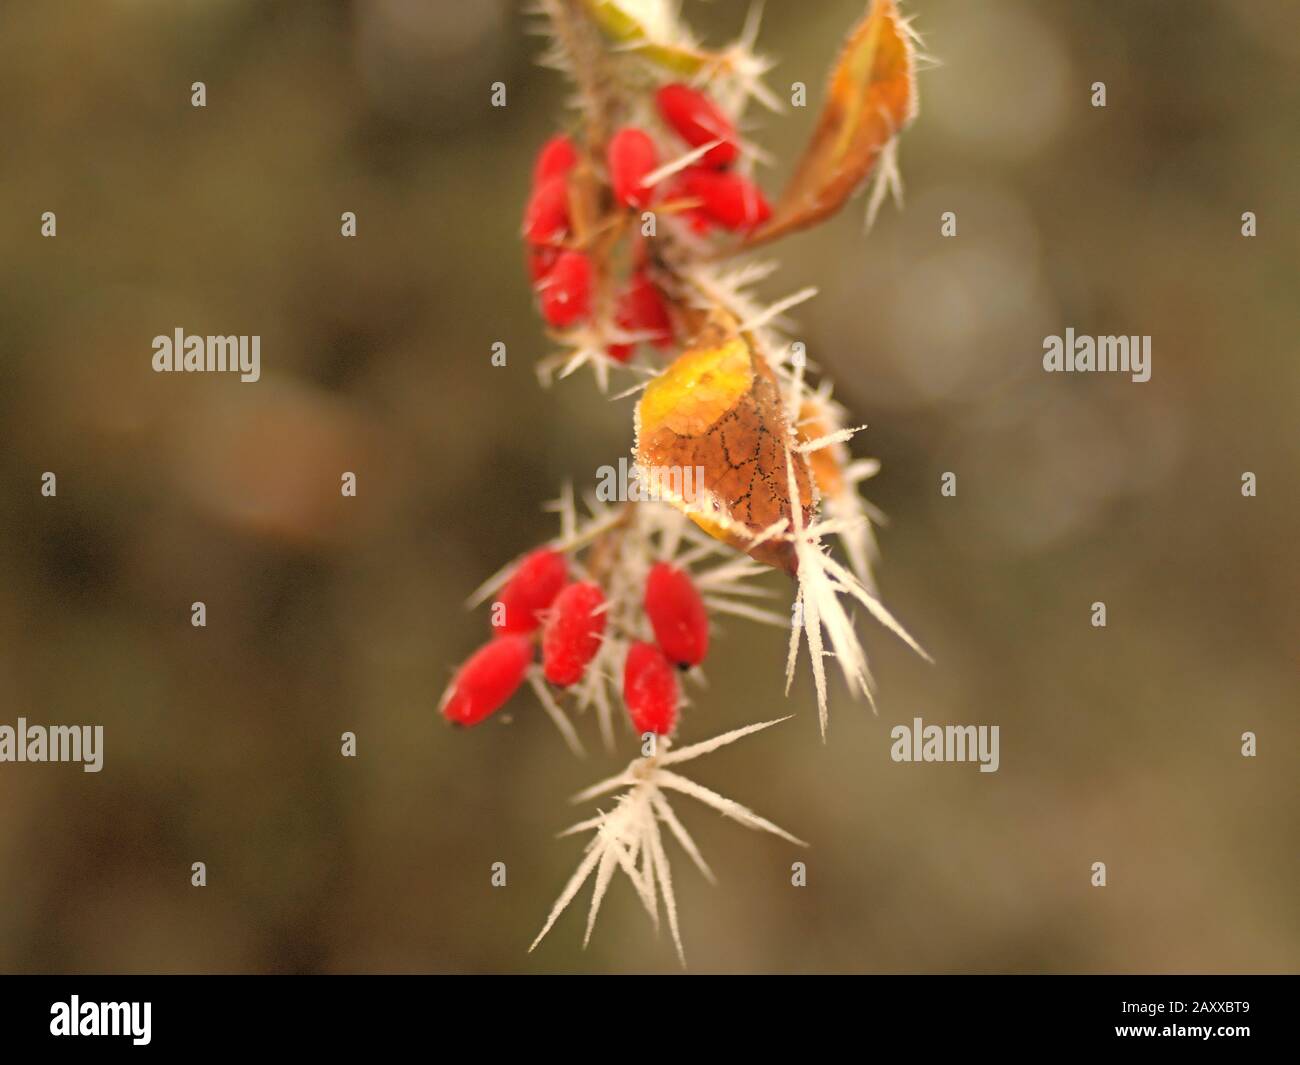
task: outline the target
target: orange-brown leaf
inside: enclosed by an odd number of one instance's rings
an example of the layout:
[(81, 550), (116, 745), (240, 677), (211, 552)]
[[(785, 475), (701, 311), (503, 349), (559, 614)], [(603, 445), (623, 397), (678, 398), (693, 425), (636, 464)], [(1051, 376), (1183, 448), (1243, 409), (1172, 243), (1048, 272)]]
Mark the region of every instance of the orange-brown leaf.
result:
[(915, 115), (914, 50), (894, 0), (872, 0), (867, 14), (850, 35), (831, 76), (827, 100), (808, 148), (768, 221), (751, 236), (747, 243), (753, 245), (818, 222), (839, 210), (869, 174), (884, 149)]
[(787, 455), (792, 466), (804, 526), (812, 520), (814, 491), (805, 457), (790, 450), (789, 428), (775, 375), (730, 314), (716, 309), (691, 345), (664, 373), (650, 383), (637, 407), (637, 464), (645, 470), (702, 470), (701, 492), (692, 500), (675, 501), (704, 531), (766, 563), (793, 573), (797, 564), (791, 543), (775, 538), (755, 546), (754, 538), (784, 517), (788, 530), (794, 523)]

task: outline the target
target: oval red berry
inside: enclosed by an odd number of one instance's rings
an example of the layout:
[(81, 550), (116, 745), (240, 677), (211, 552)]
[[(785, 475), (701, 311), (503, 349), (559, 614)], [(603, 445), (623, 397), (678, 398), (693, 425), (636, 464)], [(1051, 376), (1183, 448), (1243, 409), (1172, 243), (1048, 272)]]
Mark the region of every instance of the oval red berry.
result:
[(648, 334), (647, 341), (661, 347), (670, 344), (673, 338), (672, 323), (664, 299), (658, 288), (644, 272), (638, 271), (632, 278), (627, 289), (620, 295), (616, 308), (615, 319), (618, 326), (626, 331)]
[(572, 141), (567, 135), (558, 134), (546, 142), (540, 150), (535, 162), (533, 176), (533, 184), (535, 188), (553, 177), (566, 175), (576, 164), (578, 157), (576, 149)]
[(682, 173), (678, 188), (684, 196), (701, 201), (700, 209), (711, 219), (729, 230), (750, 230), (771, 217), (771, 208), (758, 185), (736, 173), (714, 171), (701, 168), (690, 168)]
[(651, 568), (646, 584), (644, 604), (659, 646), (669, 660), (683, 666), (697, 666), (706, 656), (709, 643), (708, 616), (703, 600), (688, 574), (666, 562), (659, 562)]
[(542, 315), (550, 325), (559, 328), (571, 326), (587, 318), (590, 312), (590, 296), (592, 273), (590, 261), (585, 254), (575, 251), (562, 252), (537, 288)]
[(588, 665), (599, 649), (606, 622), (605, 599), (601, 588), (593, 582), (578, 582), (566, 586), (555, 599), (543, 630), (542, 643), (543, 672), (549, 682), (559, 687), (567, 687), (581, 679)]
[(521, 685), (533, 654), (532, 640), (526, 636), (516, 635), (493, 640), (473, 654), (458, 670), (442, 699), (441, 712), (450, 723), (465, 726), (475, 725), (502, 707)]
[(527, 555), (502, 589), (497, 601), (503, 609), (502, 624), (495, 626), (496, 635), (506, 635), (532, 633), (541, 623), (540, 613), (550, 607), (567, 581), (567, 563), (563, 555), (549, 548), (540, 548)]
[(616, 199), (624, 205), (639, 208), (647, 206), (653, 198), (653, 188), (645, 185), (644, 180), (658, 165), (658, 156), (654, 142), (646, 132), (633, 126), (619, 130), (611, 139), (607, 151), (607, 163), (611, 184)]
[(563, 237), (569, 225), (568, 184), (565, 175), (557, 175), (546, 180), (534, 190), (526, 207), (523, 224), (523, 235), (530, 244), (542, 244), (554, 242)]
[(676, 725), (679, 696), (677, 676), (671, 664), (659, 648), (650, 643), (638, 642), (629, 648), (624, 670), (623, 697), (633, 725), (638, 733), (671, 734)]
[(711, 99), (699, 91), (680, 83), (673, 83), (662, 87), (657, 94), (656, 99), (659, 111), (664, 120), (687, 143), (696, 148), (716, 140), (722, 141), (700, 159), (705, 165), (716, 168), (728, 166), (735, 161), (739, 154), (738, 140), (735, 128), (731, 121)]
[(554, 265), (561, 253), (561, 249), (551, 245), (530, 245), (527, 250), (527, 262), (530, 275), (535, 284), (545, 279)]

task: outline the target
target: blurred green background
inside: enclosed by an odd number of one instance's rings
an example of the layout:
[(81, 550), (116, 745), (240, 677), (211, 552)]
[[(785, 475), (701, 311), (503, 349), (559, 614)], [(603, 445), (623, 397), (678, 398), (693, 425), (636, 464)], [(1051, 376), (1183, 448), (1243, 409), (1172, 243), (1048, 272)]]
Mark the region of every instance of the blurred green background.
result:
[[(515, 5), (407, 0), (284, 3), (121, 1), (0, 6), (0, 722), (103, 723), (105, 769), (0, 764), (0, 969), (8, 971), (673, 971), (674, 956), (618, 881), (584, 955), (579, 913), (568, 914), (534, 955), (524, 953), (581, 850), (552, 834), (578, 818), (566, 796), (621, 766), (634, 750), (576, 761), (527, 694), (501, 718), (463, 734), (442, 728), (435, 709), (451, 668), (483, 640), (488, 618), (462, 605), (480, 579), (556, 530), (540, 507), (567, 477), (583, 488), (631, 446), (631, 401), (606, 402), (585, 374), (544, 392), (532, 366), (549, 348), (532, 307), (517, 232), (533, 151), (561, 123), (565, 86), (533, 63), (540, 45)], [(681, 731), (685, 741), (794, 711), (796, 719), (696, 764), (693, 776), (809, 839), (809, 852), (748, 832), (683, 798), (676, 807), (721, 878), (710, 888), (677, 851), (676, 880), (688, 959), (701, 971), (1295, 971), (1300, 961), (1300, 789), (1297, 771), (1296, 251), (1300, 6), (1282, 2), (913, 0), (917, 28), (942, 66), (920, 76), (921, 116), (900, 146), (908, 202), (863, 235), (861, 201), (819, 231), (780, 243), (769, 299), (815, 284), (822, 295), (796, 312), (802, 336), (866, 431), (854, 447), (884, 460), (869, 495), (889, 513), (880, 579), (887, 602), (938, 660), (931, 668), (869, 622), (861, 626), (880, 684), (880, 716), (836, 687), (823, 747), (805, 661), (789, 701), (782, 697), (784, 633), (737, 620), (726, 625)], [(781, 61), (768, 83), (808, 82), (810, 110), (754, 117), (775, 192), (809, 131), (828, 65), (862, 2), (769, 3), (761, 45)], [(262, 335), (261, 382), (151, 373), (150, 339), (175, 329)], [(1043, 374), (1042, 339), (1065, 330), (1153, 335), (1153, 380)], [(1001, 725), (1001, 769), (891, 763), (889, 727), (912, 720)], [(739, 32), (744, 3), (685, 4), (710, 43)], [(358, 498), (339, 498), (341, 471), (359, 474)], [(338, 236), (342, 211), (358, 213), (358, 239)], [(357, 732), (359, 758), (339, 757), (342, 731)], [(940, 238), (939, 215), (957, 212), (958, 238)], [(939, 497), (941, 472), (958, 473), (957, 498)], [(793, 860), (808, 862), (808, 887), (789, 886)], [(488, 106), (495, 80), (508, 83), (509, 107)], [(192, 601), (207, 602), (207, 629), (188, 624)], [(189, 886), (194, 860), (208, 863), (209, 887)], [(1093, 601), (1108, 603), (1108, 628), (1088, 624)], [(1258, 733), (1258, 758), (1239, 756), (1244, 730)], [(58, 473), (57, 499), (38, 494), (44, 470)], [(1108, 863), (1109, 887), (1089, 887), (1095, 860)], [(508, 888), (489, 887), (494, 861), (508, 863)], [(45, 210), (58, 213), (57, 239), (38, 235)], [(1240, 496), (1244, 470), (1258, 474), (1259, 498)], [(193, 81), (207, 83), (207, 109), (189, 106)], [(1259, 237), (1239, 235), (1245, 210), (1258, 213)], [(1107, 83), (1108, 107), (1089, 106), (1092, 82)], [(508, 369), (489, 366), (496, 340), (508, 344)]]

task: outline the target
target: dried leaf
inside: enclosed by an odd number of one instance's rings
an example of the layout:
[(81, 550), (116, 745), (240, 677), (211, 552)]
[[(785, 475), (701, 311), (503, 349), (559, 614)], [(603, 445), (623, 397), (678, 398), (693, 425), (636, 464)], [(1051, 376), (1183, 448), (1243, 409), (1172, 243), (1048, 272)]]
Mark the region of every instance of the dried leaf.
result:
[[(637, 408), (637, 461), (642, 470), (703, 471), (693, 498), (671, 499), (707, 533), (750, 554), (755, 559), (794, 574), (797, 567), (794, 551), (788, 540), (770, 537), (771, 527), (784, 520), (788, 528), (794, 526), (787, 472), (790, 432), (774, 373), (730, 314), (720, 309), (713, 311), (693, 343), (665, 372), (650, 382)], [(798, 496), (802, 504), (801, 525), (811, 521), (814, 495), (806, 459), (793, 455)], [(769, 538), (758, 544), (755, 540), (767, 531)]]
[(746, 244), (757, 244), (816, 223), (839, 210), (870, 173), (878, 158), (897, 134), (910, 122), (916, 111), (914, 76), (915, 53), (906, 27), (900, 17), (895, 0), (872, 0), (868, 13), (850, 35), (831, 76), (827, 100), (808, 148), (768, 221), (751, 235)]

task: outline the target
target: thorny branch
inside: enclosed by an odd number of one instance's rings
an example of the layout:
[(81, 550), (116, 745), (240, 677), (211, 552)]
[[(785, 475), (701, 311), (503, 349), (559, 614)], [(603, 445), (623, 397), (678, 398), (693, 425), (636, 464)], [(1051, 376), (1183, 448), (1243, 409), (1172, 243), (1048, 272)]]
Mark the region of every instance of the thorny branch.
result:
[[(772, 63), (756, 53), (759, 4), (736, 42), (717, 52), (703, 48), (680, 19), (677, 0), (539, 0), (552, 44), (543, 61), (567, 73), (576, 87), (583, 135), (552, 137), (538, 157), (523, 232), (540, 309), (561, 352), (538, 364), (544, 383), (588, 365), (604, 392), (612, 373), (627, 370), (641, 378), (634, 425), (636, 467), (655, 500), (615, 502), (588, 494), (581, 510), (569, 487), (551, 507), (560, 518), (560, 535), (488, 579), (470, 602), (496, 597), (498, 636), (463, 666), (442, 701), (448, 720), (474, 725), (504, 704), (525, 679), (572, 749), (582, 748), (567, 714), (594, 708), (606, 749), (614, 748), (614, 708), (621, 699), (644, 751), (627, 769), (578, 795), (577, 802), (614, 794), (613, 805), (562, 834), (591, 831), (584, 858), (556, 901), (534, 948), (590, 878), (595, 879), (584, 946), (615, 872), (626, 874), (657, 930), (661, 898), (678, 956), (685, 958), (662, 826), (710, 882), (715, 876), (671, 806), (667, 794), (686, 795), (747, 826), (801, 846), (802, 841), (738, 803), (668, 769), (779, 722), (752, 724), (686, 747), (671, 747), (685, 698), (674, 665), (698, 685), (711, 631), (722, 614), (790, 628), (787, 694), (802, 645), (808, 650), (823, 740), (829, 719), (825, 658), (834, 658), (851, 692), (872, 698), (873, 680), (849, 610), (859, 607), (925, 655), (879, 600), (872, 573), (878, 513), (858, 493), (879, 464), (852, 457), (848, 445), (857, 432), (824, 377), (789, 336), (786, 313), (816, 293), (809, 287), (768, 305), (751, 292), (775, 270), (774, 262), (724, 263), (741, 251), (833, 216), (871, 174), (895, 189), (897, 137), (916, 114), (914, 33), (892, 0), (871, 0), (832, 69), (825, 107), (787, 188), (771, 206), (752, 174), (762, 151), (738, 134), (750, 99), (781, 109), (761, 79)], [(755, 603), (773, 594), (757, 581), (774, 564), (798, 581), (790, 615)], [(702, 478), (661, 481), (663, 470), (702, 471)], [(830, 554), (834, 541), (843, 548), (847, 567)]]

